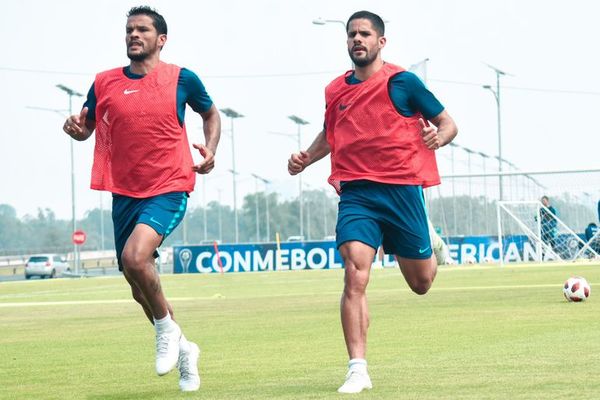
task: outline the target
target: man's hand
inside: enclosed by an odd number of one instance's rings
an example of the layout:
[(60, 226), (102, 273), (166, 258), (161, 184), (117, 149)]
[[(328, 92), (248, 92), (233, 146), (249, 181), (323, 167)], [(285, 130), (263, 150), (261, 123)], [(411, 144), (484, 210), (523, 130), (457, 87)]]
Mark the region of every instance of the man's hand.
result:
[(196, 172), (200, 174), (206, 174), (210, 172), (214, 167), (214, 153), (209, 148), (204, 145), (200, 144), (193, 144), (194, 148), (198, 149), (202, 157), (204, 158), (203, 161), (198, 164), (193, 166), (192, 169)]
[(443, 145), (442, 140), (436, 127), (430, 125), (428, 126), (422, 118), (419, 118), (419, 124), (421, 128), (421, 135), (424, 142), (428, 149), (433, 150), (437, 150)]
[(308, 152), (304, 151), (300, 151), (299, 153), (293, 153), (288, 161), (288, 171), (290, 175), (295, 175), (303, 171), (309, 164), (310, 160), (310, 156)]
[(86, 124), (88, 109), (87, 107), (84, 107), (79, 115), (73, 115), (67, 118), (63, 127), (63, 131), (73, 138), (77, 140), (85, 140), (89, 137), (91, 133), (87, 127)]

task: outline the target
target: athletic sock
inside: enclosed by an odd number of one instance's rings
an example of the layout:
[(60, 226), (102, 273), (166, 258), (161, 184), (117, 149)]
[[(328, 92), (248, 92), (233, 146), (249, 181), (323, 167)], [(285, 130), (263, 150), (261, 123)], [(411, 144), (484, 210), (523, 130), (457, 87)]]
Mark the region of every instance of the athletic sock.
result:
[(171, 318), (170, 314), (168, 312), (167, 314), (164, 318), (158, 319), (154, 319), (154, 325), (157, 333), (159, 334), (165, 332), (169, 332), (173, 330), (178, 325)]
[(356, 372), (366, 373), (367, 371), (367, 361), (364, 359), (358, 358), (354, 358), (349, 361), (348, 366), (349, 370), (358, 371)]

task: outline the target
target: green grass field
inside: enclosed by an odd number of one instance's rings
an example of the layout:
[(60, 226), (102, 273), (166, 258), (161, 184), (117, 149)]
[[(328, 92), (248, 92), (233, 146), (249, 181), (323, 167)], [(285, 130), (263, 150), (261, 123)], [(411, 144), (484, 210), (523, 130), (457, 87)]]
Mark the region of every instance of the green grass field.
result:
[[(339, 399), (336, 389), (343, 382), (347, 360), (338, 312), (343, 270), (211, 275), (163, 275), (163, 286), (187, 337), (200, 345), (202, 385), (198, 393), (179, 393), (177, 371), (162, 378), (154, 375), (154, 332), (137, 305), (131, 300), (123, 277), (45, 280), (0, 283), (0, 399)], [(368, 345), (369, 370), (374, 386), (373, 390), (349, 397), (371, 399), (529, 399), (598, 398), (600, 394), (600, 285), (596, 294), (594, 283), (600, 282), (600, 265), (590, 263), (546, 266), (466, 266), (441, 268), (431, 291), (425, 297), (410, 293), (398, 269), (373, 270), (368, 292), (371, 317)], [(583, 275), (592, 285), (592, 298), (583, 304), (567, 303), (562, 296), (562, 283), (571, 275)]]

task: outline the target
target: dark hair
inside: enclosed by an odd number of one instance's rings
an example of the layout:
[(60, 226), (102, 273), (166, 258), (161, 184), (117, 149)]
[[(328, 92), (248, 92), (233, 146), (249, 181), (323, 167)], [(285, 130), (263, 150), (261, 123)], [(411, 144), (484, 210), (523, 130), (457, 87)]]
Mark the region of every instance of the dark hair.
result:
[(370, 21), (374, 30), (378, 33), (379, 36), (384, 36), (385, 32), (385, 25), (381, 17), (371, 12), (362, 10), (364, 11), (360, 11), (353, 13), (348, 20), (346, 26), (346, 31), (348, 31), (349, 25), (352, 20), (359, 19), (366, 19)]
[(162, 15), (161, 15), (154, 9), (148, 6), (137, 6), (139, 7), (134, 7), (130, 9), (127, 15), (127, 18), (137, 15), (145, 15), (153, 19), (153, 25), (157, 31), (159, 35), (162, 34), (167, 34), (167, 25)]
[(541, 199), (544, 200), (545, 199), (549, 201), (549, 197), (545, 195), (543, 195)]

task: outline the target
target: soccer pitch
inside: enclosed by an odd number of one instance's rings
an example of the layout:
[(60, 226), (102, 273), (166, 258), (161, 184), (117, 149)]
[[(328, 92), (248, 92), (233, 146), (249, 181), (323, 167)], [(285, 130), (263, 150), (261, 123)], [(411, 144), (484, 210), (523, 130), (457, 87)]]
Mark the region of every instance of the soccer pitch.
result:
[[(164, 275), (161, 282), (187, 338), (199, 344), (202, 350), (200, 365), (202, 385), (197, 393), (179, 393), (177, 370), (162, 378), (154, 374), (154, 335), (140, 308), (131, 300), (127, 284), (122, 277), (5, 282), (0, 285), (0, 399), (337, 399), (345, 397), (372, 399), (518, 399), (595, 398), (600, 394), (600, 317), (600, 269), (598, 264), (441, 267), (431, 292), (421, 297), (410, 292), (398, 269), (373, 270), (368, 291), (371, 319), (368, 342), (369, 369), (374, 388), (358, 395), (341, 395), (335, 392), (345, 376), (347, 359), (338, 313), (344, 271), (331, 270), (199, 275)], [(567, 303), (562, 294), (562, 283), (571, 275), (585, 276), (592, 285), (591, 299), (584, 303)]]

